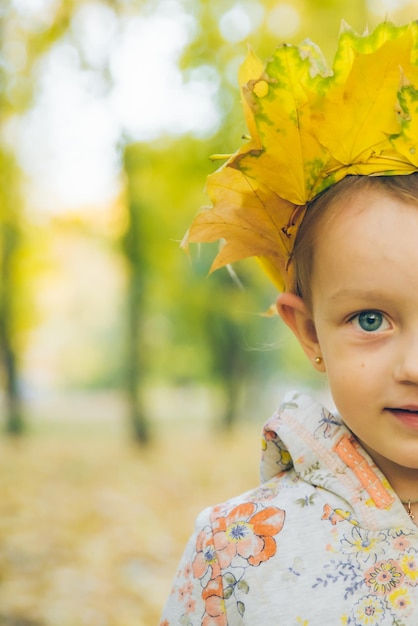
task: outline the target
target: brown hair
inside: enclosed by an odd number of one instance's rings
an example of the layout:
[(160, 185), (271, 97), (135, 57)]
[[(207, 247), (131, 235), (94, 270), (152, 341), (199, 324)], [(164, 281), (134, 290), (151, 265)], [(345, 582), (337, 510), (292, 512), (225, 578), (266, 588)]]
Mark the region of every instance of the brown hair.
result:
[(291, 259), (294, 275), (294, 283), (292, 291), (302, 298), (310, 309), (312, 304), (311, 281), (316, 242), (320, 241), (321, 229), (325, 219), (329, 219), (338, 209), (350, 195), (371, 189), (380, 190), (406, 202), (418, 204), (418, 172), (407, 175), (383, 176), (348, 176), (324, 192), (308, 204), (306, 213), (297, 235)]

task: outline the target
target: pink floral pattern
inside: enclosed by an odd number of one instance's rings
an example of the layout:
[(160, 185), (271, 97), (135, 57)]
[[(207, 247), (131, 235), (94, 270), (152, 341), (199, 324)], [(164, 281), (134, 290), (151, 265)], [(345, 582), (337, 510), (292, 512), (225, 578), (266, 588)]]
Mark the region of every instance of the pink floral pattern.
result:
[(238, 556), (246, 560), (249, 565), (256, 566), (274, 556), (276, 549), (276, 543), (274, 536), (282, 529), (284, 521), (284, 512), (277, 508), (271, 507), (257, 511), (257, 505), (251, 501), (235, 507), (226, 517), (218, 517), (213, 520), (213, 540), (221, 569), (225, 569), (230, 566), (234, 558)]
[(373, 592), (378, 595), (385, 595), (391, 592), (402, 584), (404, 577), (404, 575), (395, 562), (391, 559), (384, 561), (380, 561), (366, 571), (365, 576), (366, 583)]
[[(215, 507), (211, 513), (208, 524), (203, 527), (197, 535), (191, 566), (187, 566), (179, 579), (184, 582), (176, 588), (177, 602), (183, 606), (184, 611), (181, 623), (188, 624), (188, 616), (196, 611), (196, 603), (192, 596), (194, 586), (191, 581), (187, 581), (191, 574), (194, 580), (199, 582), (204, 609), (199, 622), (203, 626), (227, 626), (226, 601), (235, 597), (236, 607), (239, 614), (243, 615), (245, 611), (245, 602), (242, 597), (249, 593), (249, 586), (245, 579), (245, 572), (248, 567), (258, 567), (276, 555), (277, 546), (275, 538), (282, 529), (285, 521), (285, 512), (273, 506), (264, 507), (258, 502), (246, 502), (230, 508), (224, 507)], [(159, 626), (169, 626), (169, 622), (165, 621)]]
[[(325, 623), (352, 626), (415, 626), (418, 622), (418, 530), (412, 523), (400, 502), (389, 492), (392, 504), (379, 508), (351, 471), (339, 465), (336, 473), (335, 446), (348, 431), (332, 415), (321, 410), (314, 413), (311, 407), (297, 416), (299, 397), (284, 407), (292, 413), (287, 424), (283, 415), (276, 415), (265, 431), (263, 451), (269, 457), (264, 467), (265, 482), (252, 492), (203, 512), (198, 520), (196, 533), (188, 544), (174, 584), (172, 594), (159, 626), (275, 626), (279, 623), (306, 626), (321, 626)], [(290, 457), (279, 431), (284, 422), (284, 436), (297, 438), (296, 456)], [(366, 460), (385, 490), (385, 477)], [(301, 445), (301, 432), (305, 441), (314, 441), (315, 454), (306, 446)], [(358, 454), (365, 454), (359, 445)]]

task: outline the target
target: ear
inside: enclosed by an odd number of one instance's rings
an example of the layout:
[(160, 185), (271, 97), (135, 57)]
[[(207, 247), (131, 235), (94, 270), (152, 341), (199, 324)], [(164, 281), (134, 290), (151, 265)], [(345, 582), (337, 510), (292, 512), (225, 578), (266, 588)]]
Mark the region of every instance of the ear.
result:
[(322, 358), (321, 350), (317, 335), (313, 318), (303, 300), (298, 296), (292, 293), (285, 292), (279, 295), (276, 302), (276, 306), (279, 314), (288, 327), (293, 331), (305, 353), (311, 361), (313, 365), (318, 371), (325, 372), (325, 365)]

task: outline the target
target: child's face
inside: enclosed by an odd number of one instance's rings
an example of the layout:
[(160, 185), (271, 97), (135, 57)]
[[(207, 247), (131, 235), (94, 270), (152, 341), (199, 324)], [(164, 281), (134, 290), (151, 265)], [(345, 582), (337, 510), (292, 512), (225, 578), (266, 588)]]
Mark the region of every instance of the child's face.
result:
[(418, 469), (418, 205), (410, 204), (375, 191), (366, 191), (352, 197), (322, 229), (315, 250), (312, 284), (313, 303), (312, 312), (319, 348), (328, 376), (333, 399), (343, 419), (389, 478), (401, 467)]

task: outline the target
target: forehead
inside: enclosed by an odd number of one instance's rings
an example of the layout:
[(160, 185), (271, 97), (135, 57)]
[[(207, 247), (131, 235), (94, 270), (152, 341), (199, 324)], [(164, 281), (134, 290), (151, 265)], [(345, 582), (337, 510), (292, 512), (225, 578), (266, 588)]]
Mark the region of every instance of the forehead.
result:
[(385, 249), (388, 237), (392, 244), (389, 248), (393, 248), (397, 241), (396, 236), (404, 237), (408, 241), (408, 234), (416, 238), (418, 221), (418, 201), (395, 195), (380, 188), (367, 188), (357, 190), (344, 194), (341, 200), (334, 199), (330, 213), (323, 221), (322, 226), (325, 241), (331, 243), (337, 240), (350, 242), (354, 236), (359, 245), (373, 242)]
[(418, 290), (418, 204), (398, 198), (381, 190), (366, 189), (357, 191), (344, 197), (340, 202), (336, 199), (331, 210), (323, 220), (317, 237), (313, 262), (312, 288), (314, 300), (316, 292), (327, 293), (344, 289), (354, 289), (360, 287), (366, 290), (383, 289), (397, 291), (401, 275), (403, 287), (407, 281)]

